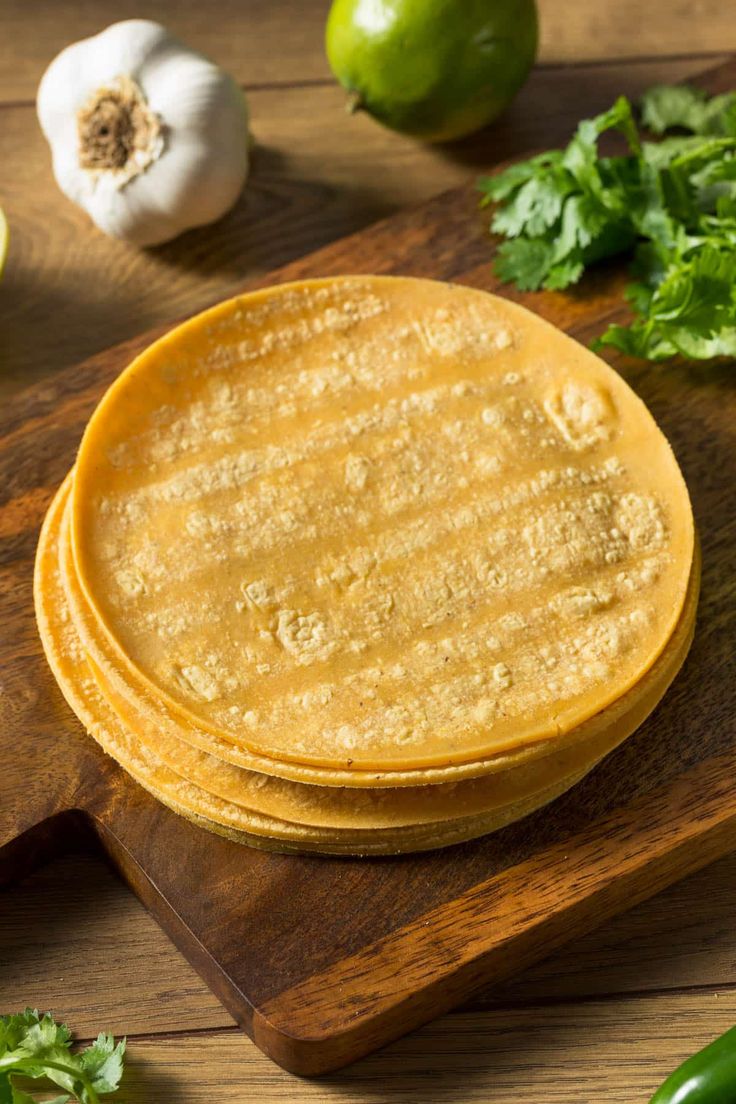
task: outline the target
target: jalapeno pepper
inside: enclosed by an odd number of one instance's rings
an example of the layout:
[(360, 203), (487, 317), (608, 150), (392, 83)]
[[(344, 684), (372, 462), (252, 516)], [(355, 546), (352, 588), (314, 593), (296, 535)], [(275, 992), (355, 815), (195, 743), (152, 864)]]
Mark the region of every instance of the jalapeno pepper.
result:
[(650, 1104), (736, 1104), (736, 1026), (688, 1059), (670, 1075), (650, 1100)]

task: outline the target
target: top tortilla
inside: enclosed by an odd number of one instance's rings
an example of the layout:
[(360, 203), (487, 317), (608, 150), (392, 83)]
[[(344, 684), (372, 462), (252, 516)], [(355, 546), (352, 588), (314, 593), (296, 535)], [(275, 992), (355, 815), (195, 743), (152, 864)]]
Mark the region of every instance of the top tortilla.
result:
[(72, 543), (77, 576), (90, 607), (122, 663), (183, 718), (262, 756), (334, 768), (400, 770), (462, 763), (562, 737), (625, 693), (656, 661), (680, 617), (693, 556), (693, 523), (687, 490), (670, 448), (645, 406), (611, 368), (558, 330), (513, 303), (475, 290), (408, 278), (349, 277), (281, 286), (230, 300), (179, 327), (137, 358), (109, 390), (89, 423), (78, 456), (72, 501)]

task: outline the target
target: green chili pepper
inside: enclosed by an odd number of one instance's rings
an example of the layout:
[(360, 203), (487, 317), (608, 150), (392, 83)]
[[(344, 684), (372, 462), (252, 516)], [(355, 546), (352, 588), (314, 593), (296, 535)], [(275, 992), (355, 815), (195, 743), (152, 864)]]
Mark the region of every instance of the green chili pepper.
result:
[(651, 1099), (650, 1104), (736, 1104), (736, 1027), (733, 1027), (706, 1047), (688, 1059), (669, 1076)]

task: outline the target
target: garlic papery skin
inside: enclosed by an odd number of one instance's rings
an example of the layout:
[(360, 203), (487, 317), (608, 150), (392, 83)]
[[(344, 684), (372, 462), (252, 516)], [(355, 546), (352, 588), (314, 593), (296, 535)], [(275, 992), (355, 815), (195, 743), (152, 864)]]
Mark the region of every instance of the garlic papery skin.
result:
[(162, 25), (146, 20), (128, 20), (111, 25), (99, 34), (66, 47), (51, 63), (38, 86), (37, 109), (40, 124), (51, 149), (54, 175), (63, 193), (86, 210), (98, 228), (110, 235), (143, 247), (166, 242), (188, 229), (215, 221), (236, 202), (248, 173), (248, 113), (244, 93), (227, 73), (174, 38)]

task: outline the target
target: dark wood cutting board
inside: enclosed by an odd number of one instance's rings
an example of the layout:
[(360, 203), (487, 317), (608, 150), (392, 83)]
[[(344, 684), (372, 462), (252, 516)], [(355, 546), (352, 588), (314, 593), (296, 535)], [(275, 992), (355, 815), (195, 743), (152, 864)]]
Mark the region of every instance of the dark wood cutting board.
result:
[[(648, 366), (615, 360), (615, 366), (646, 401), (673, 444), (689, 485), (703, 545), (704, 576), (697, 634), (691, 654), (677, 682), (645, 725), (577, 787), (548, 808), (491, 837), (431, 854), (391, 859), (353, 860), (282, 856), (255, 851), (208, 834), (167, 811), (134, 783), (85, 735), (61, 697), (43, 657), (34, 622), (31, 592), (32, 565), (39, 525), (53, 492), (72, 462), (83, 427), (106, 385), (156, 334), (147, 332), (18, 396), (0, 416), (0, 881), (8, 882), (80, 832), (97, 835), (118, 869), (260, 1048), (288, 1070), (309, 1075), (337, 1068), (460, 1002), (477, 987), (508, 975), (736, 846), (736, 368)], [(437, 277), (496, 291), (486, 221), (471, 186), (443, 196), (279, 270), (259, 284), (340, 273), (396, 273)], [(621, 311), (622, 271), (610, 267), (596, 273), (571, 294), (513, 295), (585, 343)], [(700, 83), (712, 92), (736, 88), (736, 61), (706, 75)]]

